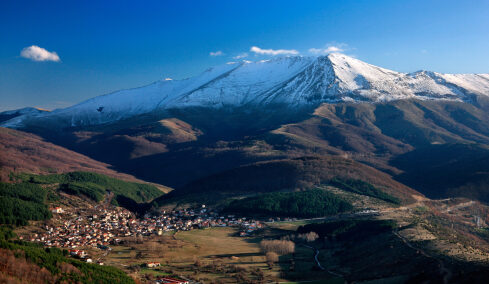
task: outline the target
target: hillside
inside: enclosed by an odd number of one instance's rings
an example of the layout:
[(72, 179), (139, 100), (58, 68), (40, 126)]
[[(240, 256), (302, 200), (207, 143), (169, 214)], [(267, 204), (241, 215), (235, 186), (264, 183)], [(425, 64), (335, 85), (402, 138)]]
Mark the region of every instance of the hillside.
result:
[(397, 157), (391, 162), (404, 172), (395, 177), (395, 179), (420, 191), (432, 198), (463, 197), (478, 200), (489, 203), (489, 192), (487, 189), (489, 185), (489, 148), (487, 145), (475, 144), (448, 144), (436, 145), (436, 144), (417, 149)]
[(310, 157), (262, 162), (240, 167), (226, 171), (197, 180), (166, 195), (154, 201), (159, 204), (171, 202), (209, 202), (213, 203), (224, 198), (245, 195), (283, 191), (307, 190), (321, 184), (327, 184), (335, 178), (352, 179), (365, 181), (374, 185), (383, 191), (400, 199), (404, 202), (413, 202), (413, 195), (420, 195), (417, 192), (391, 179), (388, 175), (370, 167), (348, 159), (330, 156), (323, 156), (319, 157)]
[(51, 218), (53, 214), (47, 209), (62, 198), (66, 198), (66, 194), (70, 195), (81, 200), (86, 204), (97, 204), (103, 201), (105, 205), (110, 204), (123, 207), (137, 213), (141, 212), (145, 207), (141, 205), (150, 202), (154, 199), (164, 194), (157, 187), (147, 184), (124, 181), (99, 174), (84, 172), (72, 172), (63, 174), (38, 175), (32, 174), (23, 174), (15, 175), (15, 183), (8, 183), (0, 182), (0, 224), (27, 225), (29, 220), (45, 220)]
[[(33, 173), (38, 174), (61, 173), (76, 171), (88, 171), (107, 175), (116, 178), (128, 181), (142, 181), (130, 175), (113, 170), (109, 164), (100, 162), (78, 153), (56, 145), (46, 141), (40, 137), (29, 133), (5, 128), (0, 128), (0, 159), (0, 181), (10, 181), (9, 175), (12, 173)], [(170, 189), (164, 186), (158, 185), (159, 188), (164, 191), (169, 191)]]
[(97, 202), (102, 201), (108, 193), (115, 195), (113, 200), (112, 198), (112, 203), (116, 205), (120, 201), (130, 200), (130, 202), (141, 203), (150, 201), (164, 194), (156, 186), (143, 183), (129, 182), (99, 174), (88, 172), (68, 172), (70, 173), (45, 175), (23, 174), (17, 175), (16, 178), (20, 179), (24, 182), (35, 184), (48, 185), (55, 185), (59, 186), (59, 190), (75, 195), (83, 195)]
[(5, 283), (57, 283), (61, 282), (72, 283), (136, 283), (133, 279), (124, 272), (117, 268), (84, 262), (67, 257), (69, 251), (56, 248), (45, 248), (38, 244), (14, 240), (15, 234), (13, 234), (9, 228), (4, 227), (0, 227), (0, 282)]

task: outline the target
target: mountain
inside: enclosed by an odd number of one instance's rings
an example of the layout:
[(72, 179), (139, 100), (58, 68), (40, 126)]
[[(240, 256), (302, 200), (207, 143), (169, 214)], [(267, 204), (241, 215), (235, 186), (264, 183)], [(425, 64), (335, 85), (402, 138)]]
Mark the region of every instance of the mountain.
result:
[[(174, 195), (186, 191), (198, 181), (207, 181), (229, 176), (235, 170), (249, 166), (254, 169), (256, 164), (277, 161), (287, 161), (310, 156), (347, 158), (375, 169), (429, 197), (468, 196), (489, 201), (487, 167), (485, 162), (471, 163), (471, 157), (485, 156), (489, 142), (489, 74), (444, 74), (425, 71), (402, 73), (380, 68), (341, 54), (317, 57), (282, 57), (264, 61), (231, 63), (209, 69), (195, 77), (183, 80), (165, 80), (140, 88), (120, 91), (91, 99), (74, 106), (46, 113), (17, 115), (1, 125), (33, 133), (52, 143), (113, 166), (115, 170), (130, 174), (140, 179), (167, 185), (176, 188)], [(444, 172), (450, 172), (450, 179), (440, 184)], [(314, 173), (314, 169), (299, 167), (305, 173)], [(290, 174), (285, 170), (274, 175), (278, 176)]]
[(68, 108), (56, 110), (42, 115), (27, 114), (15, 117), (3, 123), (4, 127), (21, 128), (30, 124), (34, 120), (38, 122), (51, 123), (59, 127), (70, 127), (106, 124), (140, 115), (169, 110), (201, 107), (216, 109), (230, 107), (257, 107), (262, 109), (278, 106), (294, 109), (316, 106), (322, 103), (353, 102), (384, 102), (403, 99), (442, 100), (473, 102), (476, 96), (489, 94), (489, 74), (442, 74), (434, 72), (422, 71), (408, 74), (397, 72), (374, 66), (342, 54), (331, 54), (326, 56), (314, 57), (282, 57), (254, 62), (247, 61), (230, 63), (209, 69), (197, 76), (182, 80), (163, 80), (144, 87), (120, 91), (94, 98)]

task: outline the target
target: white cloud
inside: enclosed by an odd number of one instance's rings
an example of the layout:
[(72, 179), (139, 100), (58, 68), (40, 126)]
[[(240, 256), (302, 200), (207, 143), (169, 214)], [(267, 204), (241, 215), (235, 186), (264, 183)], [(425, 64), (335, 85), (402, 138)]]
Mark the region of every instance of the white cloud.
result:
[(248, 53), (244, 52), (246, 53), (242, 53), (238, 55), (233, 57), (233, 59), (240, 59), (248, 57)]
[(223, 52), (219, 50), (219, 51), (214, 52), (210, 52), (209, 55), (212, 56), (221, 56), (225, 54)]
[(309, 51), (310, 53), (315, 54), (320, 54), (339, 53), (344, 52), (347, 48), (347, 44), (341, 43), (339, 44), (329, 44), (325, 46), (327, 47), (321, 48), (310, 48)]
[(280, 49), (276, 50), (272, 49), (262, 49), (258, 47), (254, 46), (250, 48), (250, 51), (256, 53), (256, 54), (267, 55), (274, 55), (272, 56), (279, 55), (297, 55), (300, 53), (296, 50), (288, 50)]
[(61, 60), (56, 52), (50, 52), (45, 49), (35, 45), (32, 45), (21, 50), (20, 56), (35, 61), (53, 61), (58, 62)]

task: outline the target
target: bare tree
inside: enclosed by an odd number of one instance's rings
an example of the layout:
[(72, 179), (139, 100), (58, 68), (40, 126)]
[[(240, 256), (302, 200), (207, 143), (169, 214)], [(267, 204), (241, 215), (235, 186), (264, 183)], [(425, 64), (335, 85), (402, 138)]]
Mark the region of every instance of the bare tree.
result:
[(267, 252), (266, 255), (266, 259), (267, 263), (271, 268), (273, 265), (273, 264), (279, 261), (279, 257), (277, 253), (273, 252)]

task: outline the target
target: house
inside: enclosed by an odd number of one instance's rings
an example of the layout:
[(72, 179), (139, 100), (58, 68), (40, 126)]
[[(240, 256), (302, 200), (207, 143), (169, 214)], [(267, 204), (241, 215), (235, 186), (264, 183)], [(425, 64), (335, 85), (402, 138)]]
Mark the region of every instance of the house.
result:
[(70, 255), (75, 256), (80, 258), (84, 258), (86, 255), (86, 253), (82, 250), (69, 250)]
[(60, 207), (56, 207), (52, 209), (51, 212), (54, 213), (59, 213), (57, 214), (61, 213), (64, 213), (64, 210)]
[(150, 262), (145, 265), (149, 268), (152, 268), (161, 266), (162, 265), (158, 262)]

